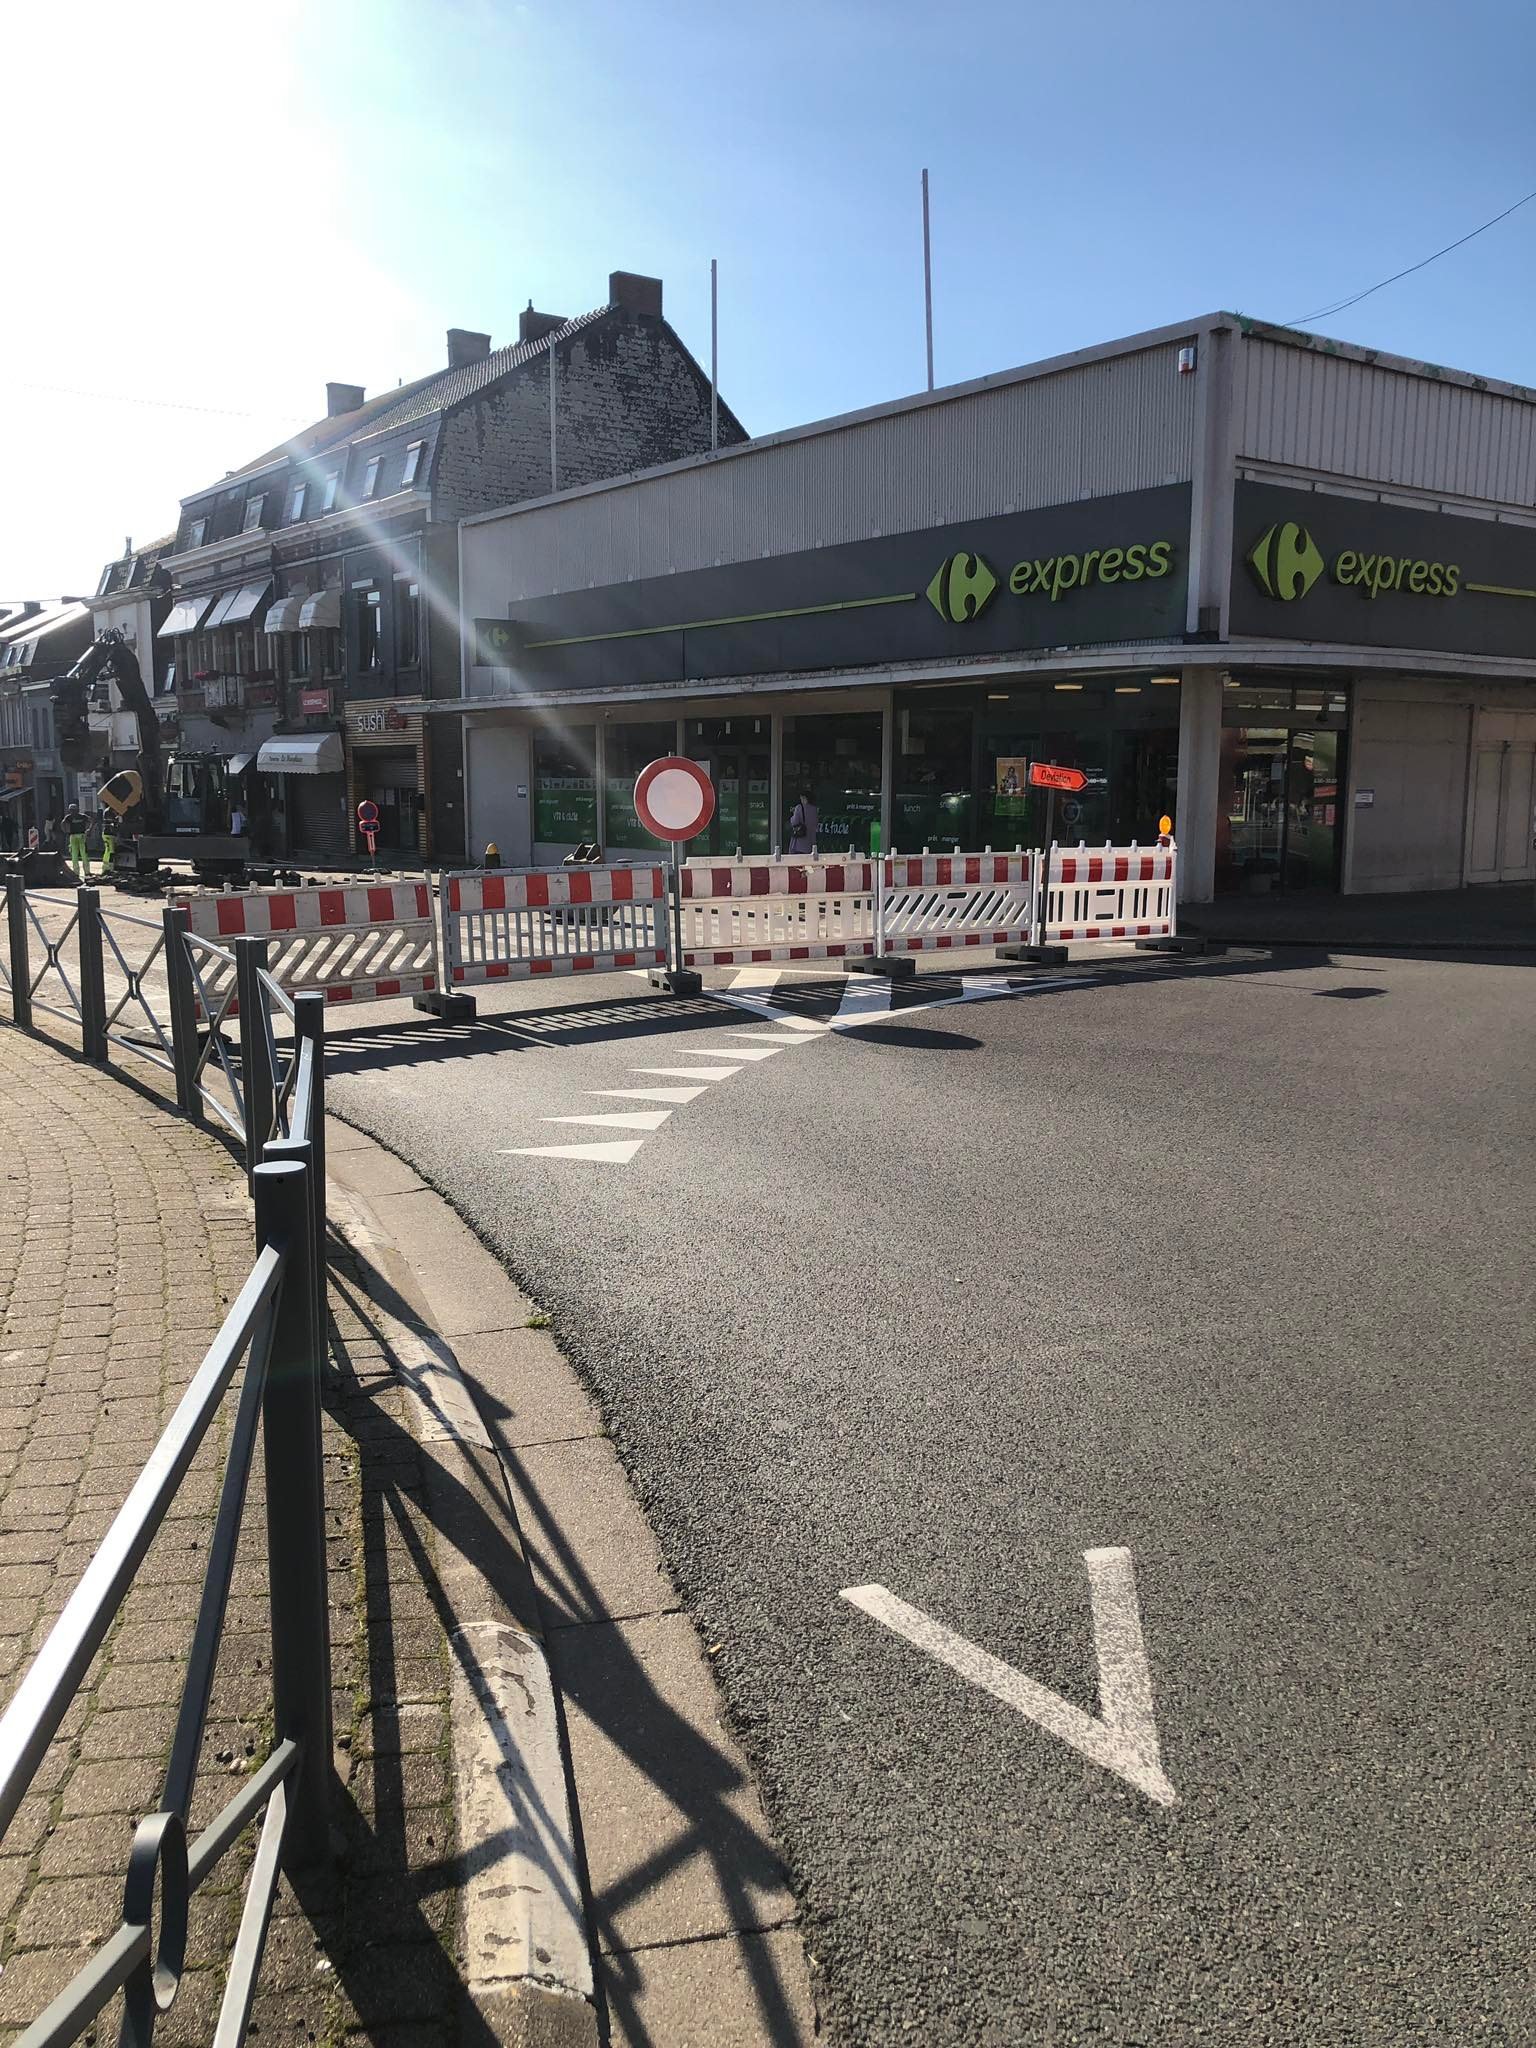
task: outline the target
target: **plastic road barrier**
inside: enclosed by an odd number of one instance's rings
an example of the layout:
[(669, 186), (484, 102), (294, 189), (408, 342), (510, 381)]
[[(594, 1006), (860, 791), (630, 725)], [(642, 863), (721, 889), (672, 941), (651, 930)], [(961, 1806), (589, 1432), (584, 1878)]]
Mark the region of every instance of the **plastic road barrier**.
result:
[(803, 960), (874, 957), (878, 950), (879, 863), (855, 858), (844, 861), (689, 863), (680, 874), (681, 967)]
[(431, 889), (426, 881), (283, 891), (253, 891), (179, 897), (189, 913), (189, 931), (209, 944), (197, 949), (198, 1018), (215, 1011), (236, 970), (230, 942), (244, 936), (268, 941), (267, 971), (286, 993), (322, 992), (329, 1003), (391, 999), (437, 989), (440, 976), (437, 930)]
[(666, 964), (666, 870), (653, 866), (504, 871), (446, 876), (441, 892), (446, 980), (449, 990), (498, 981)]
[(1048, 866), (1043, 867), (1037, 944), (1074, 944), (1172, 937), (1176, 932), (1176, 846), (1170, 841), (1155, 847), (1051, 848)]
[(1017, 852), (1011, 854), (889, 855), (882, 864), (881, 951), (885, 954), (1033, 943), (1037, 855)]

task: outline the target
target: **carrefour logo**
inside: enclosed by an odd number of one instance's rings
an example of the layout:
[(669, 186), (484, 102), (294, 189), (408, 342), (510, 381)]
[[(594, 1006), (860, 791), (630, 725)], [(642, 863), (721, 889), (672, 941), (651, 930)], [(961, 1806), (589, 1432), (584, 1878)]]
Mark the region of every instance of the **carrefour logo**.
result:
[(1290, 601), (1304, 596), (1324, 571), (1325, 561), (1307, 529), (1293, 521), (1271, 527), (1262, 535), (1247, 559), (1268, 596), (1284, 601)]
[(982, 556), (961, 551), (955, 554), (942, 564), (927, 588), (927, 596), (942, 618), (954, 624), (978, 617), (997, 589), (997, 579)]
[[(1016, 563), (1008, 574), (1008, 588), (1017, 597), (1042, 594), (1054, 605), (1070, 591), (1103, 585), (1161, 579), (1173, 570), (1174, 546), (1168, 540), (1050, 555)], [(978, 617), (998, 588), (998, 579), (982, 555), (961, 551), (944, 561), (925, 592), (942, 619), (958, 624)]]
[(1286, 603), (1303, 598), (1326, 571), (1333, 583), (1357, 590), (1368, 599), (1393, 592), (1434, 597), (1454, 597), (1461, 586), (1461, 566), (1346, 547), (1327, 563), (1308, 527), (1293, 521), (1272, 525), (1258, 540), (1246, 559), (1267, 596)]

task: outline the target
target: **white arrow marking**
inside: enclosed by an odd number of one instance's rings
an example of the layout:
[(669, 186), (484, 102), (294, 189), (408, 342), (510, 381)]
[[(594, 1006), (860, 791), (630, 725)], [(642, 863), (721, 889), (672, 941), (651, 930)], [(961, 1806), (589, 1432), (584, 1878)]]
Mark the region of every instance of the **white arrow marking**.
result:
[(629, 1163), (645, 1141), (640, 1138), (558, 1146), (515, 1148), (499, 1148), (502, 1156), (527, 1156), (587, 1160), (602, 1163)]
[(639, 1102), (650, 1102), (685, 1105), (693, 1101), (705, 1092), (702, 1086), (688, 1087), (669, 1087), (584, 1091), (595, 1099), (615, 1099)]
[(554, 1116), (543, 1117), (543, 1121), (559, 1124), (576, 1124), (613, 1130), (629, 1130), (651, 1132), (657, 1131), (673, 1112), (664, 1110), (613, 1112)]
[(1071, 1746), (1087, 1760), (1118, 1775), (1159, 1804), (1174, 1806), (1179, 1798), (1163, 1771), (1130, 1550), (1113, 1546), (1083, 1553), (1089, 1575), (1099, 1671), (1100, 1717), (1094, 1718), (877, 1585), (843, 1590), (844, 1599)]
[(739, 1035), (741, 1043), (778, 1049), (808, 1045), (810, 1040), (805, 1034), (770, 1036), (763, 1034), (743, 1032)]
[(750, 995), (729, 990), (714, 992), (715, 1000), (751, 1013), (786, 1029), (809, 1035), (823, 1034), (831, 1028), (828, 1022), (788, 1012), (767, 1001), (755, 999)]
[(729, 1077), (741, 1071), (738, 1066), (705, 1068), (697, 1067), (644, 1067), (629, 1070), (636, 1075), (678, 1079), (693, 1082), (710, 1082)]

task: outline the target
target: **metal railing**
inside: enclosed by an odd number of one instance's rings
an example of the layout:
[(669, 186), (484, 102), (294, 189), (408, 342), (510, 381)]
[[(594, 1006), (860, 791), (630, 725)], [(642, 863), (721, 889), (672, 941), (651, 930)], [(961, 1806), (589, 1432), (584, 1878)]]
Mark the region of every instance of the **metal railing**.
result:
[[(26, 935), (39, 921), (12, 884), (8, 909), (12, 1017), (26, 1026), (39, 981), (63, 970), (62, 948), (71, 931), (81, 933), (79, 1017), (86, 1056), (106, 1060), (109, 1043), (123, 1043), (174, 1073), (179, 1107), (194, 1116), (210, 1105), (243, 1142), (255, 1208), (257, 1261), (111, 1526), (0, 1719), (0, 1842), (17, 1811), (221, 1408), (239, 1379), (213, 1532), (159, 1807), (138, 1824), (127, 1862), (121, 1923), (20, 2037), (15, 2048), (60, 2048), (79, 2039), (119, 1990), (125, 1994), (120, 2048), (149, 2048), (158, 2018), (173, 2005), (185, 1965), (190, 1900), (239, 1838), (261, 1818), (213, 2048), (236, 2048), (244, 2041), (280, 1872), (328, 1857), (332, 1785), (330, 1662), (320, 1396), (325, 1327), (324, 997), (287, 998), (264, 971), (261, 942), (235, 942), (241, 992), (238, 1072), (222, 1049), (218, 1060), (238, 1106), (234, 1115), (202, 1081), (209, 1055), (193, 1024), (193, 945), (173, 909), (151, 954), (127, 975), (127, 992), (110, 1013), (89, 956), (103, 929), (99, 906), (81, 903), (32, 980)], [(189, 1818), (259, 1426), (264, 1455), (274, 1746), (243, 1788), (190, 1840)], [(153, 1034), (147, 1047), (112, 1030), (131, 1002), (146, 1012)], [(157, 957), (165, 965), (169, 1018), (155, 1016), (145, 980)], [(280, 1047), (273, 1026), (274, 1008), (292, 1019), (291, 1050)]]

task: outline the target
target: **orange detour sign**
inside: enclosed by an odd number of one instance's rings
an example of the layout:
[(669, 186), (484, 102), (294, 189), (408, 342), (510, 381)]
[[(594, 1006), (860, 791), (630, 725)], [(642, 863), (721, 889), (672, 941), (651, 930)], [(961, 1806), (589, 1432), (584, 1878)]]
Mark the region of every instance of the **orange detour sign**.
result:
[(1033, 786), (1055, 791), (1078, 792), (1086, 786), (1086, 773), (1080, 769), (1039, 762), (1031, 762), (1028, 771), (1028, 781)]

